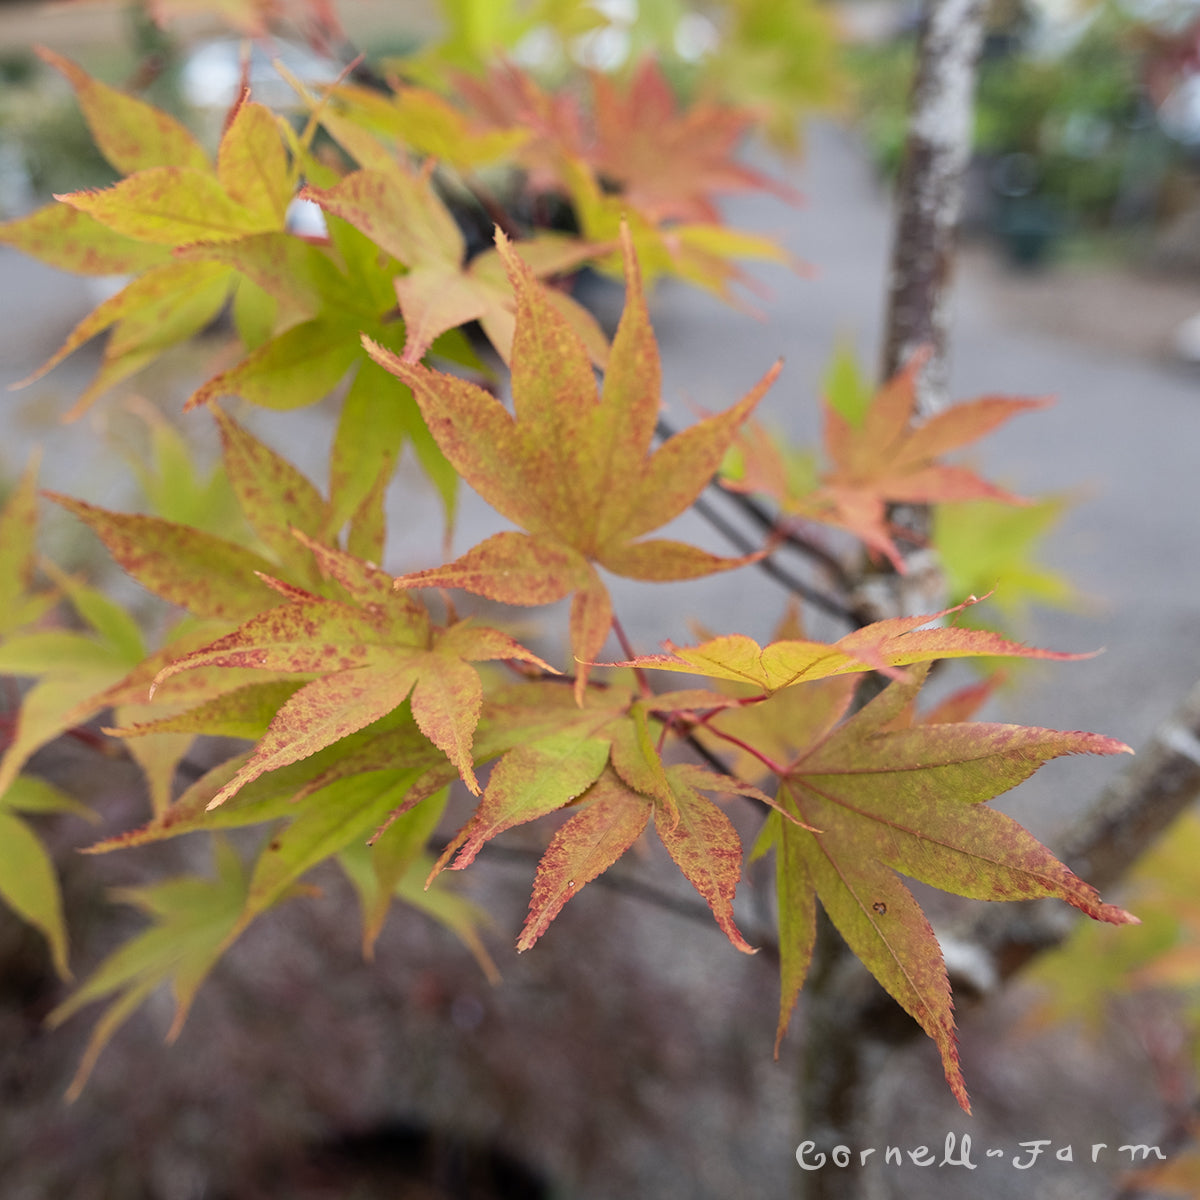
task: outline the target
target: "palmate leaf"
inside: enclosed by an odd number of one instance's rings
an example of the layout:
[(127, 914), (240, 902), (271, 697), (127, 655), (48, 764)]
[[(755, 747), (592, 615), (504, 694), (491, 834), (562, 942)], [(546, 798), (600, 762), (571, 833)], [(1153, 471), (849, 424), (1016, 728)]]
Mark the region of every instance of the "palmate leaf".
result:
[(196, 992), (225, 948), (245, 903), (247, 884), (245, 871), (235, 851), (219, 839), (214, 844), (218, 877), (212, 880), (197, 876), (180, 877), (149, 886), (121, 890), (117, 897), (144, 910), (154, 921), (148, 929), (110, 954), (75, 992), (49, 1016), (50, 1023), (57, 1026), (89, 1003), (116, 995), (94, 1029), (67, 1097), (74, 1098), (81, 1092), (103, 1048), (128, 1017), (162, 984), (170, 982), (175, 1000), (175, 1018), (168, 1036), (172, 1040), (181, 1029)]
[(472, 736), (482, 702), (482, 686), (470, 661), (514, 658), (550, 669), (539, 658), (502, 633), (463, 621), (443, 630), (433, 628), (424, 609), (390, 588), (388, 577), (377, 568), (325, 548), (322, 565), (338, 572), (338, 581), (364, 603), (355, 604), (325, 599), (295, 588), (284, 589), (291, 601), (253, 617), (232, 633), (163, 667), (155, 682), (201, 667), (240, 668), (316, 675), (285, 702), (248, 761), (209, 803), (215, 808), (260, 774), (309, 756), (395, 710), (411, 694), (412, 712), (422, 732), (449, 757), (471, 789), (478, 792), (471, 751)]
[(36, 455), (6, 497), (0, 511), (0, 639), (35, 621), (53, 604), (56, 595), (51, 591), (33, 591), (37, 553), (37, 483), (38, 463)]
[(0, 675), (26, 676), (36, 680), (24, 695), (0, 753), (0, 794), (11, 786), (33, 752), (92, 715), (102, 706), (97, 696), (130, 671), (145, 653), (140, 634), (130, 616), (98, 592), (62, 572), (55, 572), (57, 582), (89, 629), (85, 632), (50, 628), (19, 632), (0, 642)]
[(45, 781), (32, 776), (21, 776), (0, 793), (0, 899), (46, 938), (55, 970), (62, 979), (71, 978), (68, 963), (68, 936), (63, 914), (61, 894), (53, 862), (35, 832), (19, 814), (66, 812), (94, 819), (93, 812)]
[(652, 816), (660, 839), (686, 878), (709, 903), (718, 925), (738, 950), (750, 951), (733, 918), (732, 903), (741, 874), (742, 848), (735, 828), (719, 807), (700, 792), (749, 793), (765, 804), (775, 803), (756, 789), (694, 766), (663, 764), (644, 702), (615, 691), (585, 690), (580, 708), (565, 687), (526, 689), (537, 693), (492, 706), (481, 724), (488, 729), (481, 743), (518, 732), (519, 740), (497, 761), (476, 811), (445, 847), (429, 879), (436, 879), (442, 868), (462, 869), (469, 865), (488, 841), (507, 830), (565, 808), (575, 812), (552, 841), (539, 866), (526, 923), (516, 945), (527, 950), (542, 935), (570, 897), (616, 862), (642, 833)]
[(738, 443), (737, 469), (722, 481), (730, 490), (765, 493), (778, 502), (783, 513), (845, 528), (903, 572), (905, 567), (887, 525), (887, 505), (894, 503), (937, 504), (981, 500), (1011, 505), (1026, 504), (1023, 499), (987, 481), (968, 468), (944, 464), (941, 458), (987, 435), (1015, 415), (1047, 406), (1049, 399), (989, 396), (958, 404), (921, 421), (916, 420), (916, 377), (927, 356), (919, 353), (864, 406), (852, 366), (836, 360), (828, 382), (831, 392), (824, 407), (824, 444), (829, 465), (817, 482), (793, 469), (794, 454), (757, 427), (750, 429)]
[(496, 509), (528, 532), (500, 534), (482, 543), (452, 564), (402, 577), (399, 587), (458, 586), (506, 603), (543, 604), (573, 593), (570, 641), (577, 661), (592, 663), (610, 628), (611, 610), (607, 591), (591, 563), (631, 578), (662, 580), (693, 578), (742, 565), (747, 559), (725, 559), (675, 541), (636, 541), (685, 510), (712, 476), (736, 430), (776, 376), (776, 366), (734, 407), (693, 426), (650, 454), (660, 400), (659, 361), (629, 237), (623, 239), (628, 283), (627, 299), (599, 396), (587, 351), (501, 233), (496, 242), (509, 268), (517, 295), (517, 320), (513, 348), (513, 417), (494, 397), (466, 381), (408, 364), (379, 346), (367, 344), (374, 360), (410, 385), (434, 438), (457, 471)]
[(945, 658), (989, 656), (1061, 660), (1084, 658), (1090, 655), (1043, 650), (1012, 642), (990, 631), (948, 627), (926, 628), (967, 606), (961, 605), (939, 613), (888, 619), (865, 626), (830, 644), (794, 638), (775, 642), (763, 647), (744, 634), (725, 635), (693, 647), (679, 647), (667, 642), (668, 654), (643, 656), (617, 665), (691, 673), (742, 684), (769, 694), (794, 685), (833, 676), (876, 670), (895, 678), (901, 676), (898, 668)]
[[(466, 243), (457, 223), (424, 174), (414, 175), (393, 166), (388, 170), (358, 170), (325, 191), (307, 187), (301, 195), (354, 225), (408, 269), (394, 279), (395, 292), (408, 330), (402, 360), (410, 365), (419, 362), (438, 335), (478, 319), (504, 362), (511, 358), (515, 300), (497, 251), (489, 251), (466, 262)], [(521, 256), (538, 277), (571, 271), (593, 257), (599, 248), (585, 242), (545, 234), (519, 246)], [(584, 341), (594, 362), (603, 365), (608, 345), (594, 317), (564, 293), (555, 293), (552, 301)]]
[(92, 273), (141, 273), (77, 324), (59, 350), (23, 383), (30, 384), (101, 331), (111, 330), (99, 371), (68, 416), (75, 418), (108, 388), (137, 372), (168, 348), (196, 334), (213, 320), (239, 282), (234, 267), (197, 256), (174, 262), (170, 250), (194, 243), (237, 241), (256, 234), (282, 233), (295, 182), (279, 127), (269, 110), (242, 97), (227, 121), (214, 167), (195, 139), (170, 116), (94, 80), (73, 63), (46, 52), (42, 55), (70, 78), (101, 151), (125, 177), (110, 188), (59, 195), (60, 204), (3, 229), (0, 238), (55, 265)]
[[(558, 170), (578, 217), (583, 237), (594, 243), (615, 242), (624, 226), (628, 227), (647, 286), (664, 276), (680, 278), (715, 295), (726, 302), (744, 307), (732, 285), (738, 285), (752, 292), (763, 290), (733, 260), (742, 258), (774, 263), (801, 272), (805, 267), (773, 239), (709, 222), (690, 222), (663, 227), (633, 207), (622, 196), (607, 193), (583, 159), (564, 157)], [(598, 260), (597, 267), (608, 274), (619, 275), (623, 266), (615, 253)]]
[(813, 952), (815, 895), (852, 950), (938, 1045), (950, 1087), (965, 1110), (969, 1108), (955, 1047), (950, 990), (937, 941), (921, 909), (896, 872), (960, 895), (993, 900), (1058, 897), (1097, 920), (1118, 924), (1136, 920), (1124, 910), (1101, 902), (1095, 890), (1076, 877), (1015, 821), (983, 805), (1030, 776), (1047, 760), (1065, 755), (1129, 753), (1122, 743), (1094, 734), (981, 723), (906, 724), (924, 672), (893, 685), (854, 716), (801, 747), (782, 775), (779, 798), (804, 825), (772, 818), (780, 905), (781, 1003), (778, 1037), (783, 1035)]
[(738, 162), (733, 156), (737, 146), (755, 122), (754, 112), (698, 98), (682, 111), (658, 62), (649, 56), (637, 67), (623, 94), (611, 79), (595, 71), (592, 75), (596, 144), (589, 157), (599, 176), (617, 185), (628, 204), (655, 223), (671, 221), (722, 224), (714, 199), (717, 194), (755, 190), (770, 191), (794, 203), (800, 199), (796, 191)]
[(704, 64), (704, 80), (726, 95), (758, 112), (766, 133), (781, 148), (796, 150), (802, 127), (801, 114), (814, 108), (825, 108), (838, 101), (846, 89), (839, 54), (843, 41), (835, 15), (817, 0), (791, 0), (786, 5), (773, 0), (733, 0), (723, 7), (726, 20), (720, 42)]
[[(368, 132), (385, 144), (392, 143), (418, 155), (465, 171), (504, 159), (511, 160), (531, 135), (517, 125), (500, 129), (484, 127), (435, 92), (421, 87), (401, 86), (391, 93), (340, 83), (328, 89), (324, 102), (316, 109), (323, 125), (352, 154), (365, 143), (346, 128), (347, 122)], [(365, 167), (373, 163), (360, 162)]]
[(992, 601), (1004, 616), (1019, 615), (1030, 602), (1064, 608), (1080, 605), (1080, 597), (1067, 578), (1038, 564), (1035, 556), (1038, 543), (1061, 518), (1068, 500), (1054, 496), (1016, 507), (988, 499), (938, 505), (934, 511), (932, 540), (942, 564), (952, 598), (995, 588)]
[(456, 71), (451, 77), (454, 94), (469, 107), (472, 117), (496, 131), (523, 130), (526, 135), (513, 158), (526, 171), (528, 187), (537, 194), (561, 190), (561, 165), (564, 154), (579, 161), (586, 157), (588, 137), (584, 129), (584, 117), (579, 98), (569, 91), (552, 92), (544, 89), (532, 75), (512, 62), (491, 59), (477, 76)]

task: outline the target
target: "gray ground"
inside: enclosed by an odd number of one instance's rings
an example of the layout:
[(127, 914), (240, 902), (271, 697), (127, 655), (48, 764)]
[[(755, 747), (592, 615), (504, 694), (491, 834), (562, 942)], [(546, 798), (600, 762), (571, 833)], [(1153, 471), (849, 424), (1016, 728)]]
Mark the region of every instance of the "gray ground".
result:
[[(203, 993), (179, 1044), (166, 1051), (157, 1043), (169, 1018), (157, 1003), (122, 1034), (79, 1104), (64, 1111), (56, 1097), (83, 1039), (81, 1021), (47, 1038), (28, 1012), (5, 1010), (0, 1037), (16, 1104), (0, 1098), (0, 1174), (7, 1197), (119, 1200), (144, 1193), (173, 1200), (218, 1196), (213, 1177), (236, 1177), (308, 1139), (413, 1113), (501, 1140), (570, 1184), (570, 1196), (784, 1197), (795, 1176), (794, 1059), (770, 1063), (776, 989), (769, 964), (732, 953), (716, 932), (592, 888), (534, 952), (517, 960), (502, 950), (527, 895), (529, 863), (480, 862), (477, 885), (500, 908), (502, 988), (493, 993), (437, 934), (393, 920), (373, 968), (358, 962), (354, 911), (331, 875), (325, 901), (289, 912), (251, 932)], [(954, 395), (1057, 393), (1057, 407), (1016, 421), (982, 452), (990, 474), (1030, 493), (1076, 489), (1082, 496), (1044, 552), (1096, 601), (1090, 614), (1036, 614), (1028, 640), (1061, 649), (1107, 648), (1101, 657), (1026, 673), (1022, 689), (998, 701), (992, 715), (1024, 723), (1093, 729), (1138, 745), (1200, 673), (1200, 560), (1196, 519), (1200, 410), (1196, 376), (1166, 354), (1174, 324), (1200, 308), (1200, 283), (1156, 283), (1099, 269), (1016, 278), (978, 250), (964, 257), (953, 343)], [(761, 322), (678, 286), (663, 287), (653, 307), (665, 365), (665, 400), (678, 421), (733, 401), (782, 353), (787, 365), (765, 408), (796, 434), (816, 433), (818, 381), (835, 340), (850, 338), (869, 364), (876, 356), (888, 235), (887, 207), (852, 137), (834, 126), (815, 125), (800, 180), (809, 204), (796, 212), (762, 200), (730, 205), (732, 223), (775, 233), (820, 272), (814, 280), (761, 271), (774, 293)], [(1076, 1142), (1151, 1140), (1157, 1113), (1138, 1048), (1112, 1041), (1099, 1052), (1068, 1040), (1042, 1045), (1006, 1035), (1015, 1012), (995, 1007), (966, 1021), (963, 1053), (979, 1116), (967, 1126), (947, 1103), (930, 1046), (908, 1056), (881, 1088), (879, 1136), (940, 1143), (950, 1128), (990, 1134), (1013, 1153), (1023, 1137)], [(127, 474), (102, 447), (108, 405), (69, 430), (53, 425), (95, 363), (88, 350), (42, 382), (6, 399), (0, 470), (18, 471), (32, 443), (45, 445), (44, 484), (114, 507), (131, 502)], [(643, 649), (688, 635), (686, 617), (767, 637), (783, 599), (770, 581), (745, 572), (697, 585), (622, 587), (616, 602)], [(19, 377), (47, 355), (91, 302), (77, 283), (0, 249), (0, 384)], [(1119, 763), (1073, 760), (1052, 765), (1003, 804), (1044, 837), (1087, 801)], [(99, 885), (162, 869), (141, 859), (71, 867), (84, 970), (113, 932), (94, 911)], [(430, 564), (441, 540), (417, 479), (409, 479), (393, 496), (394, 570)], [(324, 412), (260, 420), (263, 431), (302, 461)], [(895, 1172), (890, 1195), (966, 1195), (955, 1176)], [(994, 1167), (972, 1175), (970, 1195), (1034, 1195), (1023, 1173)], [(1043, 1173), (1040, 1196), (1105, 1195), (1082, 1166)], [(117, 777), (104, 787), (113, 826), (137, 819), (131, 781)], [(160, 370), (139, 387), (176, 413), (184, 384)], [(495, 520), (468, 497), (456, 546), (471, 545)], [(94, 768), (75, 751), (52, 768), (80, 785)], [(725, 549), (695, 521), (678, 532)], [(205, 370), (204, 348), (191, 354), (184, 373)], [(77, 544), (62, 523), (53, 532), (68, 550)]]

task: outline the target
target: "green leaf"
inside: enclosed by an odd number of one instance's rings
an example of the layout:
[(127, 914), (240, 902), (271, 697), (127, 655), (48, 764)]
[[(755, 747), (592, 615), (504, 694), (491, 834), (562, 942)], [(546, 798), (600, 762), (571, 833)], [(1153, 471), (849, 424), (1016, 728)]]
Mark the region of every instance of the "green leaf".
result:
[(169, 261), (169, 253), (165, 247), (150, 245), (117, 233), (92, 217), (63, 203), (55, 202), (28, 215), (0, 225), (0, 244), (8, 244), (57, 269), (90, 276), (134, 274)]
[(68, 962), (68, 937), (63, 915), (61, 895), (53, 864), (41, 842), (26, 822), (14, 815), (11, 809), (18, 807), (19, 802), (0, 795), (0, 898), (22, 918), (40, 931), (48, 943), (56, 972), (64, 979), (71, 977)]
[(225, 470), (246, 520), (264, 545), (295, 579), (314, 583), (317, 578), (311, 555), (291, 532), (295, 529), (318, 539), (328, 525), (329, 506), (314, 485), (294, 466), (222, 411), (214, 407), (213, 412), (220, 429)]
[(823, 378), (823, 393), (827, 405), (842, 416), (852, 427), (861, 428), (874, 396), (874, 388), (860, 370), (856, 357), (850, 345), (843, 342), (837, 348)]
[(59, 200), (91, 216), (119, 234), (152, 244), (172, 246), (199, 241), (224, 241), (278, 228), (279, 222), (270, 216), (249, 210), (231, 198), (211, 171), (185, 167), (155, 167), (140, 171), (106, 189), (55, 196)]
[(145, 102), (129, 96), (94, 79), (73, 62), (43, 47), (37, 47), (37, 53), (43, 60), (63, 73), (74, 87), (83, 113), (99, 150), (117, 171), (126, 174), (156, 167), (182, 167), (211, 174), (211, 168), (206, 154), (189, 131), (166, 113)]
[(131, 738), (153, 733), (175, 732), (255, 740), (263, 736), (279, 710), (304, 683), (293, 679), (244, 684), (183, 712), (143, 722), (128, 724), (105, 731), (115, 736)]
[[(363, 906), (363, 949), (365, 958), (373, 958), (374, 947), (387, 916), (393, 898), (402, 881), (414, 865), (428, 861), (425, 848), (445, 810), (448, 792), (444, 789), (386, 823), (386, 827), (373, 840), (370, 846), (350, 847), (343, 854), (343, 864), (360, 893)], [(358, 871), (353, 864), (366, 865), (365, 873)]]
[[(76, 325), (63, 343), (41, 367), (14, 386), (26, 386), (40, 378), (77, 349), (111, 326), (115, 326), (103, 358), (110, 368), (104, 387), (118, 381), (113, 373), (123, 358), (132, 361), (126, 374), (131, 374), (167, 347), (194, 334), (213, 317), (229, 293), (230, 275), (228, 269), (213, 263), (170, 262), (146, 271), (97, 307)], [(85, 405), (81, 399), (70, 413), (75, 417)], [(88, 393), (99, 394), (94, 383)]]
[[(318, 316), (322, 309), (360, 311), (363, 301), (346, 277), (341, 273), (328, 249), (287, 232), (273, 231), (251, 234), (227, 241), (200, 243), (178, 247), (173, 256), (178, 261), (219, 263), (234, 269), (269, 295), (277, 303), (276, 320), (281, 329)], [(374, 311), (368, 307), (362, 310), (369, 317)]]
[(98, 818), (93, 810), (76, 800), (45, 780), (33, 775), (20, 775), (0, 797), (0, 808), (18, 812), (38, 814), (61, 813), (79, 816), (94, 823)]
[(279, 901), (295, 881), (319, 863), (358, 839), (364, 839), (384, 822), (390, 812), (401, 804), (405, 794), (418, 775), (418, 771), (387, 770), (347, 777), (313, 793), (294, 805), (295, 816), (284, 828), (269, 839), (254, 867), (246, 894), (245, 906), (229, 938), (237, 936), (255, 917)]
[(183, 606), (197, 616), (231, 621), (243, 619), (270, 605), (271, 594), (256, 575), (273, 572), (273, 564), (249, 550), (208, 533), (149, 516), (116, 513), (55, 493), (47, 493), (48, 497), (81, 518), (96, 532), (117, 562), (142, 585), (169, 602)]
[(1071, 607), (1078, 603), (1078, 595), (1067, 579), (1037, 565), (1033, 557), (1035, 546), (1060, 519), (1067, 502), (1059, 496), (1017, 507), (986, 500), (938, 505), (934, 511), (934, 541), (947, 576), (948, 589), (955, 598), (992, 593), (988, 599), (1007, 615), (1018, 615), (1029, 601), (1060, 607)]
[(27, 622), (27, 604), (33, 598), (29, 595), (37, 559), (36, 548), (37, 524), (37, 481), (38, 463), (35, 457), (6, 498), (0, 513), (0, 636), (11, 633)]
[(401, 450), (406, 427), (404, 406), (415, 409), (409, 390), (372, 361), (366, 360), (360, 365), (344, 401), (330, 456), (330, 534), (337, 533), (368, 499), (375, 484), (383, 478), (390, 479)]
[(214, 842), (217, 871), (216, 880), (187, 875), (149, 886), (124, 889), (117, 897), (144, 910), (153, 920), (150, 927), (103, 960), (88, 980), (50, 1014), (49, 1022), (56, 1027), (86, 1005), (116, 994), (108, 1009), (94, 1029), (79, 1068), (69, 1090), (68, 1099), (80, 1094), (101, 1052), (118, 1028), (151, 993), (164, 983), (171, 983), (176, 1014), (167, 1038), (172, 1041), (182, 1027), (195, 994), (229, 942), (245, 903), (246, 877), (236, 853), (222, 841)]
[(323, 316), (292, 327), (265, 343), (238, 364), (210, 380), (194, 392), (185, 405), (189, 409), (227, 395), (235, 395), (263, 407), (279, 410), (289, 410), (314, 404), (332, 391), (360, 355), (358, 324), (341, 317)]
[(47, 561), (46, 568), (58, 587), (68, 598), (78, 614), (100, 637), (113, 656), (126, 666), (132, 666), (146, 656), (146, 648), (140, 627), (129, 611), (86, 583), (60, 570)]
[(218, 464), (204, 474), (193, 459), (194, 447), (178, 428), (160, 414), (158, 409), (147, 406), (137, 410), (149, 430), (148, 450), (132, 449), (126, 454), (126, 461), (133, 472), (153, 514), (177, 525), (185, 525), (240, 541), (238, 505), (228, 478)]

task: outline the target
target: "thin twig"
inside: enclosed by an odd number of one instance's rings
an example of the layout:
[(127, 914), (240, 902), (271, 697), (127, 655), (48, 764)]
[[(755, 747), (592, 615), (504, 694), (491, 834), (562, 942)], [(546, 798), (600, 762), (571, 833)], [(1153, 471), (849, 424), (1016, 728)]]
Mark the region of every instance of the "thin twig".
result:
[[(628, 661), (632, 662), (637, 657), (630, 641), (626, 634), (618, 617), (614, 613), (611, 619), (612, 629)], [(639, 688), (640, 693), (643, 698), (650, 697), (653, 693), (645, 672), (641, 667), (635, 665), (632, 669)]]
[[(816, 608), (857, 628), (864, 624), (855, 612), (840, 601), (809, 584), (779, 565), (771, 555), (756, 561), (754, 565), (791, 592), (798, 595)], [(731, 524), (702, 497), (697, 497), (691, 508), (744, 554), (753, 553), (757, 548), (752, 540)]]
[[(834, 555), (811, 539), (784, 525), (763, 506), (745, 493), (729, 491), (721, 486), (715, 477), (709, 485), (739, 508), (758, 525), (830, 573), (839, 588), (849, 590), (853, 583), (843, 563)], [(665, 442), (678, 433), (668, 421), (659, 418), (656, 425), (656, 435)], [(715, 526), (711, 514), (713, 510), (704, 501), (698, 500), (693, 506)], [(728, 538), (731, 526), (725, 525), (719, 530)], [(853, 613), (841, 614), (853, 620)], [(745, 545), (753, 545), (743, 540)]]

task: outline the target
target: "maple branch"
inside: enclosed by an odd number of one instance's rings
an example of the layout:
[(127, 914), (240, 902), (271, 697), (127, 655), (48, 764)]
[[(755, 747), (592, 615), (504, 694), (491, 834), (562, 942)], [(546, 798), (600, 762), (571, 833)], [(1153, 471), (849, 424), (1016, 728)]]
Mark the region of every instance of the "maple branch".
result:
[(727, 496), (752, 520), (763, 529), (777, 535), (787, 544), (814, 561), (832, 577), (834, 583), (842, 590), (850, 590), (855, 582), (842, 561), (814, 539), (804, 534), (791, 522), (782, 522), (765, 507), (748, 494), (728, 491), (718, 486), (720, 493)]
[[(855, 611), (837, 599), (814, 587), (778, 564), (771, 555), (758, 560), (753, 564), (774, 580), (821, 611), (846, 622), (856, 629), (866, 623)], [(757, 548), (753, 540), (746, 536), (700, 496), (691, 505), (694, 510), (743, 554), (753, 553)]]
[[(711, 734), (735, 746), (754, 757), (760, 762), (773, 774), (782, 779), (787, 775), (787, 768), (780, 765), (768, 756), (744, 741), (713, 726), (709, 723), (714, 713), (710, 715), (697, 723), (702, 726)], [(726, 769), (725, 774), (731, 774)]]
[[(766, 508), (746, 494), (726, 490), (714, 479), (709, 486), (728, 499), (762, 529), (805, 556), (830, 573), (839, 589), (849, 591), (854, 583), (843, 563), (833, 554), (793, 528), (782, 525)], [(756, 564), (775, 580), (825, 613), (845, 621), (856, 628), (868, 623), (868, 619), (831, 596), (793, 575), (767, 556)], [(756, 544), (727, 520), (706, 500), (698, 496), (691, 507), (744, 555), (757, 550)], [(656, 425), (656, 434), (663, 442), (675, 436), (677, 432), (670, 423), (660, 418)]]
[[(611, 621), (612, 629), (628, 661), (636, 660), (637, 656), (619, 618), (613, 613)], [(636, 665), (633, 669), (634, 677), (638, 684), (641, 696), (645, 698), (652, 695), (652, 689), (649, 683), (644, 670)]]

